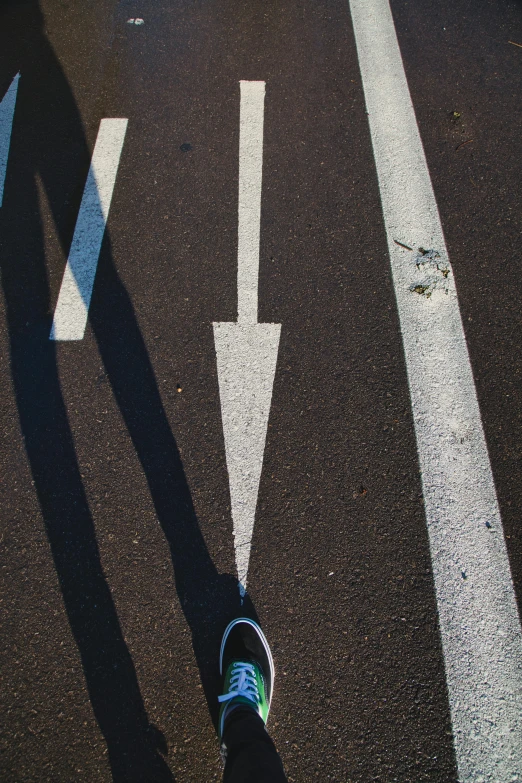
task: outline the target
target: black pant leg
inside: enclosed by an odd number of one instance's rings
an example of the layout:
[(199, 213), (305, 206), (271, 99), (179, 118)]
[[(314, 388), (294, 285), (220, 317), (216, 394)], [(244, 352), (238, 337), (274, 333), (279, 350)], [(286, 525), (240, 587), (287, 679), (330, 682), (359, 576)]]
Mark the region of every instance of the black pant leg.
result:
[(226, 723), (223, 736), (223, 743), (227, 749), (227, 755), (223, 779), (224, 783), (287, 783), (287, 779), (280, 759), (274, 744), (267, 732), (263, 721), (256, 712), (248, 708), (235, 708)]

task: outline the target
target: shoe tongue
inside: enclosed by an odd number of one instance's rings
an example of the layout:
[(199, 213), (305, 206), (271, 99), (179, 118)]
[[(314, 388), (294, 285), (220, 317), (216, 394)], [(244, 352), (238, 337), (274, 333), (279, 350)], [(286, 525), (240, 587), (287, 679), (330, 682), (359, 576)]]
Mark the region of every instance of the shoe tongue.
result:
[(246, 664), (250, 665), (255, 666), (257, 667), (258, 665), (255, 660), (244, 656), (240, 658), (234, 658), (229, 662), (232, 664)]

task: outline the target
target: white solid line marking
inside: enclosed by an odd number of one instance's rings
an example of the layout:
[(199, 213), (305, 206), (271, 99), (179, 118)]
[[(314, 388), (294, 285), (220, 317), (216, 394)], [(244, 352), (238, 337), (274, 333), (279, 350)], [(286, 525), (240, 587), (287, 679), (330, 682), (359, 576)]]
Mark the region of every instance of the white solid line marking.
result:
[(213, 323), (225, 447), (230, 489), (236, 560), (241, 596), (245, 593), (255, 517), (281, 329), (280, 324), (257, 324), (258, 299), (259, 250), (265, 82), (241, 81), (238, 228), (238, 323)]
[(13, 79), (9, 87), (0, 104), (0, 208), (2, 205), (5, 180), (12, 128), (15, 107), (20, 73), (18, 73)]
[(100, 126), (82, 199), (72, 242), (55, 312), (50, 336), (50, 340), (81, 340), (84, 335), (99, 255), (104, 234), (128, 121), (122, 118), (107, 118), (101, 120)]
[(452, 272), (449, 262), (438, 211), (412, 104), (388, 0), (349, 0), (368, 114), (404, 347), (415, 428), (420, 463), (459, 778), (462, 783), (503, 783), (522, 779), (522, 635), (497, 501)]

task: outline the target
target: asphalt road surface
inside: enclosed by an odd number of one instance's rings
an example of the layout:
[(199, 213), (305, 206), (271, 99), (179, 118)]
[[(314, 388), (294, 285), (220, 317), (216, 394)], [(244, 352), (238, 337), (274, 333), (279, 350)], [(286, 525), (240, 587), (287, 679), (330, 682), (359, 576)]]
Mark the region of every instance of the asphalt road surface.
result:
[(520, 294), (522, 206), (522, 6), (520, 1), (406, 0), (387, 0), (210, 0), (9, 1), (0, 9), (0, 254), (3, 288), (1, 402), (2, 614), (3, 730), (2, 781), (181, 783), (219, 780), (222, 774), (216, 737), (218, 644), (226, 622), (241, 612), (259, 619), (273, 649), (277, 677), (269, 727), (291, 781), (483, 783), (522, 781), (522, 652), (519, 614), (522, 597), (522, 311)]

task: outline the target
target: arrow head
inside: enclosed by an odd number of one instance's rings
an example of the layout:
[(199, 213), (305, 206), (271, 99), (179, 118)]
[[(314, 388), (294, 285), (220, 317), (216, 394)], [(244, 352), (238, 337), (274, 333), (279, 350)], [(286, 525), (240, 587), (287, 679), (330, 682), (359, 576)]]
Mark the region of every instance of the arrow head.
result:
[(257, 501), (280, 337), (281, 324), (213, 323), (226, 457), (229, 478), (236, 562), (241, 594), (245, 592)]

